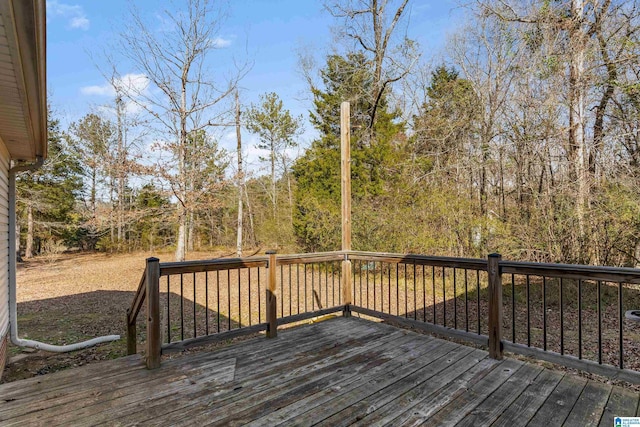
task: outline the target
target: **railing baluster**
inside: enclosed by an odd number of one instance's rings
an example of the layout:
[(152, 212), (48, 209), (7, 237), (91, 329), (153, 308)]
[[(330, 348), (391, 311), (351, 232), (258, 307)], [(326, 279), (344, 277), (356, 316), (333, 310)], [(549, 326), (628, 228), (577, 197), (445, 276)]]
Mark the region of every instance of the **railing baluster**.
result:
[(170, 306), (170, 275), (167, 275), (167, 328), (167, 335), (168, 343), (171, 343), (171, 327)]
[(206, 271), (205, 274), (205, 311), (206, 315), (205, 322), (205, 327), (206, 335), (209, 335), (209, 306), (208, 301), (209, 303), (208, 290), (208, 271)]
[(196, 274), (194, 271), (193, 276), (193, 317), (194, 329), (193, 338), (197, 337), (197, 322), (196, 315), (197, 311), (196, 300)]
[(335, 281), (335, 262), (331, 262), (330, 265), (331, 265), (332, 279), (332, 294), (331, 292), (332, 298), (332, 306), (335, 306)]
[(546, 276), (543, 276), (542, 290), (543, 302), (543, 347), (544, 351), (547, 351), (547, 312), (546, 289)]
[(529, 348), (531, 345), (531, 335), (530, 312), (530, 276), (526, 274), (526, 299), (527, 321), (527, 344)]
[(413, 266), (413, 291), (414, 311), (414, 320), (417, 320), (417, 308), (416, 287), (416, 266), (415, 261), (414, 259)]
[(619, 328), (619, 368), (624, 370), (624, 360), (623, 337), (623, 286), (622, 282), (618, 282), (618, 306)]
[(220, 295), (220, 274), (219, 270), (216, 270), (216, 278), (217, 298), (217, 331), (219, 334), (220, 330), (220, 300), (221, 300)]
[(241, 283), (241, 269), (239, 268), (237, 269), (238, 281), (238, 328), (239, 328), (243, 327), (242, 316), (242, 312), (241, 308), (242, 304)]
[(181, 327), (181, 340), (184, 340), (184, 304), (183, 283), (183, 275), (181, 272), (180, 277), (180, 293), (181, 297), (180, 301)]
[(324, 308), (328, 307), (329, 306), (328, 301), (328, 263), (325, 262), (324, 264), (325, 268), (325, 304)]
[[(339, 263), (338, 274), (338, 305), (343, 305), (352, 304), (351, 293), (352, 282), (350, 280), (348, 281), (346, 276), (348, 275), (349, 279), (351, 278), (351, 272), (352, 270), (350, 261), (346, 260)], [(345, 293), (344, 289), (341, 290), (341, 288), (347, 281), (349, 286), (348, 288), (349, 292)], [(347, 268), (343, 270), (343, 263), (347, 263), (348, 261)], [(349, 299), (343, 298), (342, 299), (343, 295), (349, 297)], [(343, 284), (343, 273), (345, 278)]]
[(376, 264), (374, 261), (373, 266), (373, 310), (375, 311), (377, 307), (376, 302), (377, 304), (376, 285), (376, 274), (375, 270), (376, 268)]
[(315, 310), (315, 298), (314, 294), (315, 288), (315, 279), (314, 274), (315, 268), (313, 264), (311, 266), (311, 296), (312, 306), (312, 310)]
[(468, 270), (464, 268), (464, 275), (465, 281), (464, 279), (465, 293), (465, 331), (469, 333), (469, 320), (468, 299)]
[(387, 273), (388, 277), (388, 314), (391, 314), (392, 312), (391, 290), (391, 278), (392, 264), (389, 264)]
[(578, 358), (582, 360), (582, 282), (581, 278), (578, 282), (578, 347)]
[(284, 317), (284, 282), (283, 265), (280, 265), (280, 282), (279, 280), (280, 286), (280, 308), (281, 314), (280, 312), (281, 317)]
[(422, 268), (422, 281), (423, 301), (423, 322), (427, 323), (426, 322), (426, 285), (425, 270), (425, 266), (423, 263)]
[(457, 269), (453, 267), (453, 283), (454, 303), (454, 329), (457, 329), (457, 277)]
[(407, 277), (408, 279), (407, 272), (407, 264), (403, 262), (404, 276), (404, 287), (403, 285), (404, 291), (404, 295), (405, 311), (404, 309), (405, 314), (404, 315), (406, 319), (408, 316), (408, 308), (407, 283)]
[(446, 295), (446, 276), (445, 267), (442, 267), (442, 280), (443, 300), (443, 306), (442, 304), (443, 310), (443, 326), (447, 327), (446, 316), (446, 302), (447, 304)]
[(231, 305), (231, 284), (230, 271), (228, 268), (227, 273), (227, 303), (228, 312), (227, 310), (228, 320), (228, 330), (229, 332), (232, 328), (232, 324)]
[(563, 298), (564, 294), (563, 290), (564, 284), (563, 278), (560, 278), (560, 291), (559, 289), (560, 296), (559, 300), (560, 308), (560, 354), (564, 356), (564, 305)]
[(289, 274), (288, 272), (289, 276), (288, 278), (289, 280), (289, 315), (292, 315), (292, 282), (291, 265), (288, 266)]
[(297, 314), (300, 314), (300, 276), (300, 270), (299, 268), (300, 264), (296, 264), (296, 281), (297, 297), (296, 302), (297, 310)]
[(258, 298), (258, 323), (262, 323), (261, 320), (261, 302), (262, 298), (261, 287), (261, 281), (260, 277), (261, 277), (260, 271), (260, 267), (258, 267), (257, 272), (257, 276), (258, 294), (257, 292)]
[(304, 298), (304, 302), (305, 312), (308, 311), (307, 300), (308, 295), (307, 282), (307, 264), (304, 264), (304, 269), (303, 267), (304, 273), (304, 293), (305, 297)]
[(400, 263), (396, 264), (396, 316), (400, 315), (399, 314), (399, 308), (400, 304), (399, 299), (399, 267)]
[(598, 339), (598, 363), (602, 365), (602, 330), (601, 325), (602, 327), (601, 303), (601, 281), (597, 281), (597, 311), (598, 323), (597, 327)]
[(366, 307), (369, 308), (369, 274), (370, 264), (371, 263), (367, 262), (366, 267), (366, 300), (367, 302)]
[(249, 326), (253, 325), (252, 324), (252, 314), (253, 314), (251, 302), (251, 268), (247, 268), (248, 280), (248, 294), (247, 292), (248, 300), (248, 314)]
[(436, 283), (435, 274), (435, 266), (432, 266), (432, 293), (433, 303), (432, 307), (433, 315), (433, 325), (437, 324), (436, 311), (436, 288), (435, 281)]
[(380, 307), (379, 311), (381, 312), (385, 312), (385, 307), (384, 276), (384, 262), (380, 261), (379, 291), (380, 303)]
[(511, 298), (512, 320), (512, 342), (516, 344), (516, 324), (515, 319), (516, 315), (515, 302), (516, 304), (515, 291), (515, 280), (513, 272), (511, 275)]
[(476, 269), (476, 277), (477, 299), (477, 334), (480, 335), (481, 333), (481, 323), (480, 316), (481, 312), (480, 297), (480, 271)]

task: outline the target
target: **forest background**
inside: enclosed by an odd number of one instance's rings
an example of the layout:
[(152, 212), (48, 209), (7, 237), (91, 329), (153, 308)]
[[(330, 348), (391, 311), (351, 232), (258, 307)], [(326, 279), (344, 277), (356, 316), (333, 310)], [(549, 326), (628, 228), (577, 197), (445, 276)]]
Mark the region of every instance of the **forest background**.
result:
[[(157, 30), (157, 16), (133, 9), (113, 44), (95, 48), (109, 60), (101, 71), (115, 95), (113, 103), (92, 110), (64, 128), (52, 110), (49, 125), (49, 155), (42, 169), (18, 177), (18, 221), (21, 255), (25, 258), (70, 250), (114, 252), (171, 249), (179, 261), (194, 249), (229, 248), (240, 255), (271, 248), (284, 252), (337, 250), (340, 244), (339, 105), (343, 100), (351, 103), (352, 120), (353, 248), (363, 250), (478, 257), (494, 251), (514, 260), (636, 266), (640, 263), (640, 12), (638, 1), (590, 0), (481, 0), (460, 4), (468, 20), (452, 34), (442, 55), (434, 63), (406, 30), (411, 13), (412, 0), (327, 0), (325, 10), (334, 20), (332, 51), (322, 58), (304, 49), (297, 53), (300, 73), (310, 98), (309, 121), (319, 135), (307, 146), (301, 146), (304, 118), (292, 115), (277, 93), (266, 91), (257, 103), (243, 104), (241, 82), (251, 68), (251, 58), (234, 63), (222, 74), (208, 66), (220, 48), (216, 41), (232, 5), (212, 1), (190, 0), (169, 5), (162, 15), (162, 30)], [(257, 135), (264, 168), (249, 168), (243, 162), (243, 134)], [(236, 154), (221, 149), (214, 130), (221, 128), (235, 130), (238, 148)]]

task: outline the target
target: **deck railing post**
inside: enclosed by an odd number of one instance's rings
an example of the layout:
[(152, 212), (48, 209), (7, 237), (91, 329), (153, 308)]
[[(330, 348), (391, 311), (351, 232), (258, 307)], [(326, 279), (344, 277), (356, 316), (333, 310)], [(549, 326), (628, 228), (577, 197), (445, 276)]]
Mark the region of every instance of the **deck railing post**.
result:
[(351, 311), (350, 306), (352, 302), (351, 297), (352, 299), (351, 267), (351, 261), (347, 259), (347, 255), (345, 255), (345, 258), (342, 262), (342, 276), (341, 274), (342, 282), (341, 284), (342, 288), (342, 296), (344, 308), (343, 311), (343, 317), (351, 317)]
[(500, 264), (502, 258), (500, 254), (493, 253), (488, 256), (488, 277), (489, 285), (488, 289), (489, 293), (488, 310), (489, 311), (488, 324), (489, 329), (488, 333), (489, 337), (489, 354), (491, 358), (501, 360), (503, 356), (502, 331), (503, 312), (502, 301), (502, 278)]
[(266, 308), (267, 330), (266, 334), (268, 338), (273, 338), (277, 337), (277, 317), (276, 310), (277, 306), (276, 287), (276, 277), (277, 259), (275, 250), (270, 250), (265, 253), (269, 255), (268, 272), (268, 277), (266, 293)]
[(132, 355), (137, 353), (137, 336), (136, 323), (134, 319), (133, 323), (130, 318), (130, 309), (127, 309), (126, 317), (127, 329), (127, 354)]
[(147, 340), (147, 344), (146, 365), (148, 369), (155, 369), (160, 367), (161, 356), (160, 309), (160, 292), (159, 288), (160, 270), (159, 259), (153, 257), (146, 259), (146, 278)]

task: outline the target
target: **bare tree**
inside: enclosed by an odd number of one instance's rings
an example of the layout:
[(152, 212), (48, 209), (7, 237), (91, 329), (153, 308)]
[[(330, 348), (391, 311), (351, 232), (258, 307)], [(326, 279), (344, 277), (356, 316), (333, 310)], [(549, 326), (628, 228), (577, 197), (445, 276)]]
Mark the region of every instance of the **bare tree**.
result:
[(235, 91), (235, 121), (237, 144), (237, 174), (238, 198), (237, 234), (236, 247), (238, 257), (242, 257), (243, 229), (243, 197), (244, 185), (243, 162), (241, 134), (241, 114), (238, 90)]
[(211, 54), (221, 47), (219, 32), (226, 13), (226, 8), (210, 0), (188, 0), (180, 10), (164, 10), (160, 29), (144, 19), (142, 14), (133, 6), (131, 12), (131, 20), (120, 36), (121, 52), (137, 71), (142, 74), (142, 83), (124, 88), (127, 98), (149, 114), (162, 142), (159, 147), (170, 154), (159, 167), (162, 176), (167, 180), (178, 203), (178, 229), (175, 260), (184, 260), (187, 248), (188, 222), (195, 205), (203, 190), (194, 186), (195, 175), (187, 169), (206, 160), (213, 153), (193, 150), (191, 146), (199, 137), (189, 138), (219, 122), (222, 114), (227, 113), (219, 108), (223, 100), (234, 92), (237, 82), (244, 73), (244, 68), (240, 67), (230, 78), (216, 79), (211, 72)]
[(371, 130), (375, 122), (377, 111), (385, 93), (389, 90), (391, 85), (407, 76), (417, 62), (420, 56), (416, 43), (405, 35), (398, 35), (398, 26), (406, 16), (406, 10), (409, 0), (400, 0), (396, 7), (393, 0), (332, 0), (325, 3), (325, 7), (332, 16), (339, 19), (341, 25), (338, 29), (339, 35), (353, 41), (355, 49), (362, 50), (371, 57), (374, 68), (370, 95), (372, 103), (369, 113), (368, 125)]

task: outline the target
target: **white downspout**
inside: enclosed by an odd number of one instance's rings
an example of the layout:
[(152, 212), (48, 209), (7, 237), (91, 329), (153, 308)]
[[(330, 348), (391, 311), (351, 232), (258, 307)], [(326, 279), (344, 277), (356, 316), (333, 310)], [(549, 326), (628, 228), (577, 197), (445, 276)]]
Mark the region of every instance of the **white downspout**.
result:
[(27, 165), (21, 165), (12, 167), (9, 171), (9, 292), (10, 338), (12, 343), (17, 346), (33, 348), (50, 352), (63, 353), (82, 349), (102, 343), (120, 340), (120, 335), (111, 335), (94, 338), (89, 340), (77, 343), (65, 345), (54, 345), (26, 339), (21, 339), (18, 337), (17, 314), (16, 281), (17, 250), (16, 245), (16, 173), (21, 171), (34, 170), (42, 166), (43, 162), (43, 157), (38, 157), (35, 163)]

